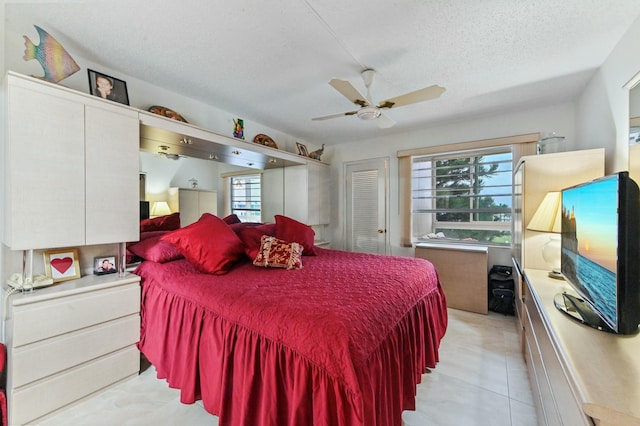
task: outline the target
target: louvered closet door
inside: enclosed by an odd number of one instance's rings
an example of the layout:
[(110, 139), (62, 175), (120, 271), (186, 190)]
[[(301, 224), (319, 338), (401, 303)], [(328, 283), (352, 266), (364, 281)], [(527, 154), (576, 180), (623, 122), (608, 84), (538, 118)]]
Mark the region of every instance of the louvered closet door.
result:
[(347, 201), (346, 206), (347, 250), (357, 252), (386, 254), (388, 245), (387, 230), (387, 189), (388, 159), (374, 159), (360, 162), (348, 163), (346, 167), (346, 193)]

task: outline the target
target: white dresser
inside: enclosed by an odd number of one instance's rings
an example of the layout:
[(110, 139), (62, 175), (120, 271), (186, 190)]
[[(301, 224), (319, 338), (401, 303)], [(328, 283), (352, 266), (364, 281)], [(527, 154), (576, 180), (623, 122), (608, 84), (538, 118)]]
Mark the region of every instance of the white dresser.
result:
[(140, 277), (127, 273), (124, 278), (118, 278), (115, 274), (99, 276), (92, 275), (29, 293), (17, 293), (10, 296), (7, 303), (6, 340), (8, 358), (7, 363), (7, 388), (9, 424), (18, 425), (32, 422), (93, 393), (139, 373), (139, 352), (136, 346), (140, 333)]

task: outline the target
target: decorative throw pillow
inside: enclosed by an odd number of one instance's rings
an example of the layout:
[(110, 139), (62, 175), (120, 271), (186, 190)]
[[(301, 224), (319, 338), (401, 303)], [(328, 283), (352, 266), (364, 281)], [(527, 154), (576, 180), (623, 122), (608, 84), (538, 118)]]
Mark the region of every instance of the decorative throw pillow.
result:
[(289, 270), (302, 268), (302, 262), (301, 257), (303, 249), (299, 243), (293, 242), (289, 243), (271, 236), (263, 235), (261, 238), (261, 245), (258, 254), (253, 262), (254, 265), (258, 266), (284, 268)]
[(279, 239), (287, 241), (294, 241), (302, 244), (304, 250), (302, 255), (316, 255), (314, 243), (315, 231), (309, 226), (286, 216), (279, 215), (275, 215), (276, 229), (275, 236)]
[(162, 235), (145, 239), (128, 247), (128, 250), (136, 256), (141, 258), (159, 263), (165, 263), (174, 260), (180, 259), (184, 257), (177, 247), (170, 243), (161, 239)]
[(254, 260), (258, 254), (261, 244), (261, 239), (263, 235), (272, 236), (275, 234), (275, 224), (260, 224), (260, 225), (249, 227), (243, 227), (235, 230), (237, 234), (244, 244), (245, 254), (252, 260)]
[(223, 220), (209, 213), (204, 213), (197, 222), (163, 236), (161, 239), (175, 245), (188, 261), (201, 272), (219, 275), (224, 274), (230, 270), (235, 262), (244, 254), (244, 247), (242, 242), (239, 238)]
[(224, 222), (230, 225), (234, 224), (241, 223), (241, 221), (236, 214), (230, 214), (222, 219)]
[(178, 211), (169, 215), (161, 216), (155, 218), (145, 219), (140, 221), (140, 232), (153, 231), (170, 231), (175, 230), (180, 228), (180, 215)]

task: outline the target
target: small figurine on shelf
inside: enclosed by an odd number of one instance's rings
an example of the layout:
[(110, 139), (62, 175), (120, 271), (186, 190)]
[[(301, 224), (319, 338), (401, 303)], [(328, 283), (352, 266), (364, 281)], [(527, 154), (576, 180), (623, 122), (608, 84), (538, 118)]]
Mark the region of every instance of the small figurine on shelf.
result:
[(309, 153), (308, 157), (319, 161), (321, 160), (321, 155), (323, 154), (324, 150), (324, 145), (323, 143), (321, 149), (319, 149), (310, 153)]
[(243, 119), (237, 118), (238, 119), (234, 119), (234, 127), (233, 136), (237, 138), (244, 139), (244, 126)]

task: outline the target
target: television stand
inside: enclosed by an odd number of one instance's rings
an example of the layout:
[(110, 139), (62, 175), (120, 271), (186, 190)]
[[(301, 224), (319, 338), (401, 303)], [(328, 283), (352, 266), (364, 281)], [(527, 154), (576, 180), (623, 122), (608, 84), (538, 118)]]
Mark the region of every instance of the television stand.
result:
[(558, 293), (554, 298), (554, 304), (556, 308), (570, 317), (584, 324), (601, 331), (616, 333), (613, 329), (601, 319), (597, 313), (593, 310), (589, 304), (579, 297), (564, 292), (562, 293)]
[(569, 285), (549, 277), (547, 270), (524, 268), (523, 321), (524, 353), (540, 424), (558, 425), (603, 426), (640, 426), (640, 360), (637, 355), (640, 351), (640, 334), (622, 335), (601, 332), (577, 321), (572, 320), (554, 306), (554, 299), (558, 293), (573, 291)]

